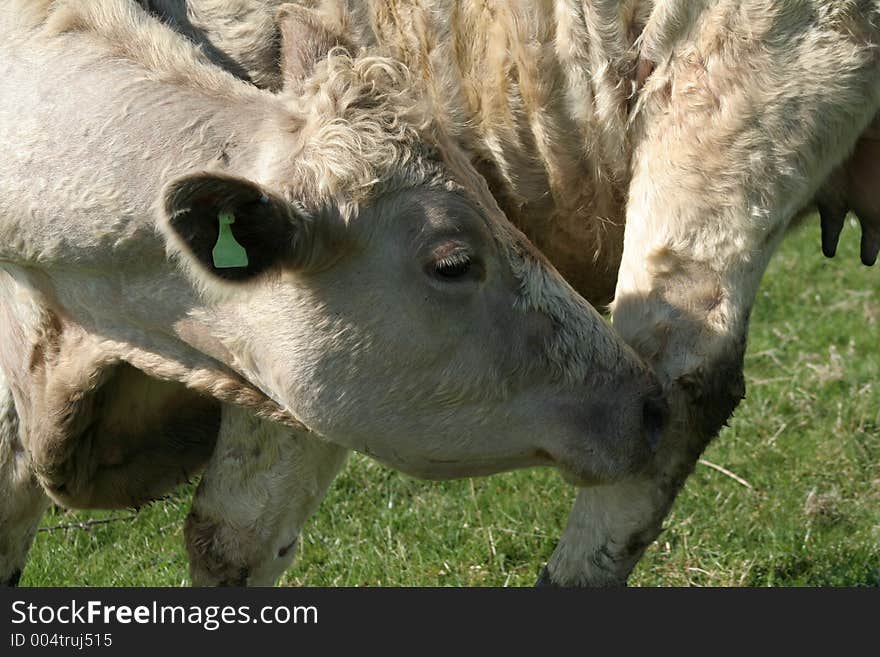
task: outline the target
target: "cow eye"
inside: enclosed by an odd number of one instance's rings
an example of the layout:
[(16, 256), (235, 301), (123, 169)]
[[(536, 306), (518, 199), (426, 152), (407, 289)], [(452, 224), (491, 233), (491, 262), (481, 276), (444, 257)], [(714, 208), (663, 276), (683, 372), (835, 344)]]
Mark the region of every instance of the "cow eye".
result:
[(454, 254), (437, 260), (434, 264), (434, 272), (437, 277), (444, 280), (454, 280), (463, 278), (470, 274), (473, 267), (471, 258), (465, 254)]
[(450, 279), (463, 277), (470, 272), (472, 263), (469, 257), (465, 256), (456, 256), (442, 259), (435, 264), (435, 273), (442, 278), (448, 278)]

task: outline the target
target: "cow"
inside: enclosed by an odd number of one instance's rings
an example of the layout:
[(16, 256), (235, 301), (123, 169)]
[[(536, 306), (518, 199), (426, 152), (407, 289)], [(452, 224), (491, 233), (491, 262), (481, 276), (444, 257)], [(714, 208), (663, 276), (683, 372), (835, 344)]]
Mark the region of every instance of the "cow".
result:
[[(824, 254), (832, 256), (847, 210), (855, 210), (863, 227), (861, 261), (873, 265), (880, 247), (880, 199), (870, 185), (877, 160), (877, 128), (869, 126), (879, 110), (878, 3), (850, 0), (560, 0), (553, 2), (473, 0), (301, 0), (296, 10), (327, 29), (333, 42), (396, 58), (413, 73), (425, 103), (468, 155), (504, 211), (587, 300), (596, 305), (612, 301), (613, 324), (660, 375), (672, 400), (674, 435), (664, 443), (651, 471), (614, 484), (582, 489), (566, 530), (540, 581), (560, 585), (621, 585), (655, 536), (697, 459), (744, 397), (743, 360), (750, 310), (764, 269), (790, 224), (808, 208), (821, 210)], [(271, 89), (282, 80), (272, 50), (277, 34), (257, 27), (283, 3), (277, 0), (142, 0), (151, 10), (236, 67), (240, 74)]]
[(646, 468), (662, 434), (666, 408), (654, 374), (505, 217), (459, 147), (412, 93), (407, 70), (389, 58), (348, 52), (297, 11), (280, 13), (283, 86), (277, 93), (261, 90), (214, 65), (203, 51), (129, 0), (12, 0), (0, 9), (0, 95), (12, 101), (0, 107), (0, 434), (0, 580), (16, 584), (39, 517), (49, 500), (81, 508), (139, 507), (203, 470), (185, 528), (193, 584), (270, 585), (291, 561), (301, 527), (353, 449), (416, 477), (435, 479), (481, 475), (522, 467), (552, 466), (577, 485), (611, 483)]

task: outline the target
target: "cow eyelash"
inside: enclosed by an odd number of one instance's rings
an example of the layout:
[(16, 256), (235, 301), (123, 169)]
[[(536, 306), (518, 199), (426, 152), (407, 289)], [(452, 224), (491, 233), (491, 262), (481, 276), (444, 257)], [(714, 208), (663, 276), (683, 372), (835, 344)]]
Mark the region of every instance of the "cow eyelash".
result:
[(470, 273), (473, 264), (471, 258), (467, 254), (461, 253), (456, 253), (444, 257), (434, 262), (434, 273), (443, 280), (453, 280), (461, 278)]

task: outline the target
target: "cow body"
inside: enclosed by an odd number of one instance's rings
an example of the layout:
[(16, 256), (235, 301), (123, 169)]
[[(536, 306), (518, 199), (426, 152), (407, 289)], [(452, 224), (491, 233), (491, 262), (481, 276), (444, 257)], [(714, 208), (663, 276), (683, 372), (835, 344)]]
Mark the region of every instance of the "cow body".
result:
[[(742, 364), (750, 311), (764, 268), (795, 214), (817, 201), (823, 217), (824, 251), (831, 256), (847, 209), (856, 210), (863, 225), (862, 260), (872, 265), (880, 245), (876, 208), (880, 205), (870, 183), (877, 138), (867, 127), (880, 106), (877, 2), (752, 0), (564, 1), (552, 3), (433, 0), (410, 2), (304, 0), (317, 19), (331, 26), (338, 39), (396, 57), (414, 71), (430, 109), (449, 129), (483, 175), (504, 210), (588, 300), (603, 304), (615, 288), (614, 324), (666, 381), (674, 402), (677, 433), (666, 440), (651, 476), (581, 491), (565, 535), (549, 564), (545, 581), (566, 584), (617, 584), (623, 582), (647, 545), (656, 537), (671, 503), (709, 440), (716, 435), (744, 394)], [(217, 16), (235, 6), (267, 15), (280, 1), (190, 0), (188, 16), (204, 43), (224, 42), (226, 56), (239, 61), (273, 36), (255, 30), (232, 37)], [(149, 0), (157, 12), (177, 5), (176, 0)], [(263, 84), (277, 84), (277, 76), (263, 74)]]
[[(643, 468), (663, 426), (663, 406), (652, 374), (504, 217), (458, 147), (406, 92), (405, 71), (391, 60), (334, 50), (326, 32), (295, 12), (280, 16), (281, 29), (329, 47), (314, 52), (285, 37), (284, 90), (273, 94), (236, 79), (210, 63), (200, 51), (128, 0), (91, 2), (11, 2), (0, 11), (0, 96), (16, 99), (0, 108), (0, 373), (0, 473), (3, 482), (1, 578), (14, 584), (47, 494), (64, 505), (84, 507), (139, 506), (205, 468), (186, 531), (195, 584), (271, 583), (292, 559), (297, 534), (352, 448), (419, 477), (438, 478), (482, 474), (531, 465), (554, 465), (578, 484), (616, 480)], [(217, 256), (224, 239), (247, 257)]]

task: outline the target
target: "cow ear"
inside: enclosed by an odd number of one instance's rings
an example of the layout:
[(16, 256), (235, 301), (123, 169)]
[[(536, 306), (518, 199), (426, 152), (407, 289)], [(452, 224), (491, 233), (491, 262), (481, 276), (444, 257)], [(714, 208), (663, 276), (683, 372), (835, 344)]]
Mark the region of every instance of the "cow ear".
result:
[(309, 254), (300, 252), (309, 250), (309, 241), (304, 218), (288, 203), (264, 191), (257, 185), (245, 179), (232, 176), (205, 173), (186, 176), (173, 181), (165, 188), (163, 195), (164, 227), (172, 246), (195, 271), (207, 273), (209, 278), (233, 282), (248, 281), (272, 268), (287, 264), (293, 266), (311, 259)]
[(341, 35), (329, 27), (317, 11), (292, 4), (284, 4), (276, 12), (276, 21), (281, 37), (281, 65), (285, 90), (297, 89), (313, 73), (315, 65), (326, 57), (334, 47), (347, 45)]

